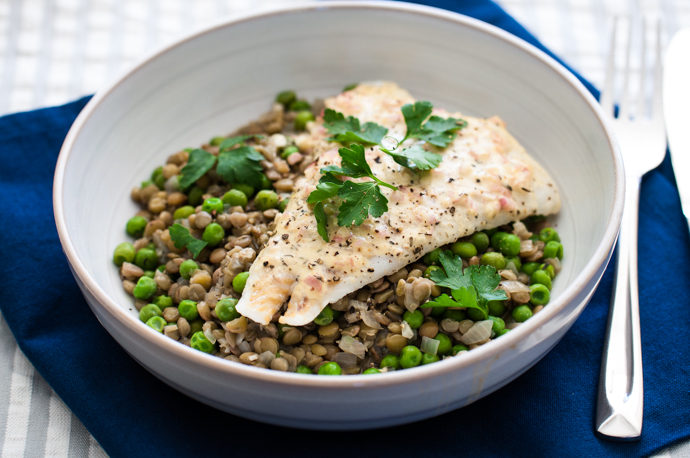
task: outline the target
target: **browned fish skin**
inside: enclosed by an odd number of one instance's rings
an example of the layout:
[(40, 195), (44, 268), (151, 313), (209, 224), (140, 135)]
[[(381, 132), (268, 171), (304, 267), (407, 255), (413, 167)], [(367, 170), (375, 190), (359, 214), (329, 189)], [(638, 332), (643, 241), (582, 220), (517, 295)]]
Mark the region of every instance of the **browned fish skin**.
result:
[[(299, 181), (284, 213), (276, 218), (276, 232), (251, 267), (246, 289), (237, 307), (239, 313), (266, 325), (289, 297), (288, 309), (280, 319), (282, 324), (303, 325), (313, 320), (326, 305), (382, 277), (393, 273), (434, 249), (477, 231), (499, 226), (535, 214), (550, 214), (559, 211), (560, 199), (554, 182), (505, 129), (505, 125), (499, 118), (481, 119), (462, 116), (469, 123), (447, 149), (430, 148), (444, 156), (440, 167), (427, 172), (414, 172), (399, 165), (376, 147), (366, 148), (367, 161), (378, 178), (399, 187), (397, 191), (382, 189), (389, 201), (389, 211), (379, 218), (369, 218), (359, 227), (337, 227), (335, 214), (329, 217), (329, 243), (324, 242), (317, 232), (313, 213), (306, 200), (319, 181), (321, 167), (338, 162), (337, 143), (314, 142), (325, 152), (305, 172), (305, 177)], [(400, 106), (413, 101), (409, 94), (391, 83), (380, 85), (363, 85), (327, 101), (327, 105), (347, 115), (357, 116), (362, 122), (373, 121), (388, 127), (391, 135), (402, 138), (405, 128)], [(326, 133), (318, 122), (310, 131), (311, 138), (323, 139)], [(462, 115), (435, 109), (434, 114), (444, 117)], [(384, 107), (379, 111), (374, 108), (377, 103)]]

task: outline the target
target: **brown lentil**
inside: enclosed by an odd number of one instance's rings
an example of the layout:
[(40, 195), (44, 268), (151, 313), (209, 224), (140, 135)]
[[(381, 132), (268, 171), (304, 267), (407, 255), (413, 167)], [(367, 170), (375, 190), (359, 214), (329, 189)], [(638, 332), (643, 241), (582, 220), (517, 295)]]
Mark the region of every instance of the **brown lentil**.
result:
[(420, 326), (418, 332), (421, 337), (425, 336), (429, 338), (434, 338), (438, 334), (439, 328), (438, 324), (433, 321), (427, 321)]

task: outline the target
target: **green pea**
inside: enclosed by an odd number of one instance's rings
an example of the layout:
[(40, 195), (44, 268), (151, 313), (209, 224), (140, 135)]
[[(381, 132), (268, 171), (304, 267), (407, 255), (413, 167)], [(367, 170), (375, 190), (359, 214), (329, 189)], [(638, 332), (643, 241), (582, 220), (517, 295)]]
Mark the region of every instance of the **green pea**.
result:
[(552, 281), (550, 275), (546, 271), (542, 270), (537, 270), (531, 275), (530, 280), (530, 285), (538, 284), (542, 284), (550, 290), (552, 286)]
[(257, 208), (262, 211), (278, 207), (279, 200), (278, 195), (274, 191), (266, 190), (262, 190), (257, 193), (254, 203)]
[(348, 85), (343, 88), (343, 92), (345, 92), (354, 89), (358, 86), (358, 83), (353, 83)]
[(165, 271), (165, 266), (166, 265), (163, 264), (159, 265), (156, 269), (156, 270), (161, 272), (164, 273)]
[(273, 184), (271, 180), (263, 173), (261, 173), (260, 176), (260, 189), (269, 190), (273, 189)]
[(276, 97), (276, 102), (286, 106), (296, 100), (296, 94), (294, 91), (290, 90), (285, 90), (287, 91), (280, 92)]
[(504, 257), (501, 253), (497, 252), (488, 252), (483, 254), (480, 260), (481, 265), (488, 265), (493, 266), (496, 270), (500, 270), (504, 269), (506, 265), (506, 261)]
[(293, 111), (300, 112), (311, 110), (311, 106), (307, 101), (303, 100), (296, 100), (289, 104), (289, 111)]
[(434, 355), (427, 353), (423, 353), (422, 356), (421, 365), (425, 365), (437, 362), (441, 359), (438, 355)]
[(335, 362), (327, 362), (319, 367), (317, 374), (320, 375), (338, 375), (336, 376), (342, 375), (342, 371), (340, 366)]
[(381, 360), (380, 365), (381, 368), (388, 367), (398, 370), (400, 367), (399, 357), (397, 355), (389, 353)]
[(466, 242), (456, 242), (451, 245), (451, 251), (456, 255), (463, 259), (468, 259), (472, 257), (477, 255), (477, 248), (472, 243)]
[(324, 326), (329, 324), (333, 321), (334, 317), (334, 313), (331, 307), (327, 305), (319, 314), (314, 320), (313, 322), (319, 326)]
[(179, 273), (182, 278), (189, 280), (193, 272), (199, 268), (198, 264), (194, 261), (189, 259), (182, 262), (179, 268)]
[(155, 316), (161, 316), (162, 312), (158, 306), (154, 304), (150, 304), (143, 306), (139, 313), (139, 317), (142, 322), (146, 323), (150, 319)]
[(413, 312), (408, 311), (410, 310), (406, 310), (403, 315), (403, 319), (409, 324), (412, 329), (418, 329), (422, 325), (424, 320), (424, 316), (422, 312), (418, 309)]
[(226, 138), (227, 137), (216, 136), (218, 137), (213, 137), (209, 142), (210, 145), (213, 146), (219, 146)]
[(364, 370), (362, 374), (365, 375), (373, 374), (377, 374), (381, 373), (380, 370), (374, 367), (367, 368), (369, 369)]
[(204, 190), (198, 186), (194, 186), (189, 192), (188, 197), (188, 201), (193, 207), (202, 203), (203, 199)]
[(301, 111), (297, 113), (295, 118), (294, 125), (295, 130), (301, 131), (306, 129), (306, 124), (311, 121), (314, 121), (315, 117), (311, 111)]
[(313, 371), (308, 367), (304, 365), (299, 365), (296, 369), (296, 373), (307, 374), (313, 375)]
[(548, 289), (545, 285), (540, 284), (530, 285), (530, 302), (534, 305), (546, 305), (550, 300), (550, 293)]
[(156, 175), (155, 180), (154, 178), (153, 182), (158, 188), (162, 190), (165, 189), (165, 185), (166, 181), (165, 177), (164, 177), (161, 172), (160, 174)]
[(512, 257), (507, 257), (506, 260), (506, 265), (507, 265), (512, 262), (515, 267), (519, 272), (520, 268), (521, 270), (522, 264), (521, 260), (519, 256), (514, 256)]
[(197, 306), (197, 302), (190, 300), (182, 300), (178, 306), (178, 311), (181, 317), (185, 318), (186, 320), (191, 321), (196, 320), (199, 316)]
[(153, 184), (154, 183), (150, 180), (146, 180), (141, 183), (141, 188), (143, 189)]
[(147, 325), (158, 332), (162, 333), (163, 332), (163, 328), (168, 324), (162, 317), (158, 316), (154, 316), (147, 320), (146, 323)]
[(496, 333), (496, 337), (499, 337), (506, 334), (511, 331), (510, 330), (506, 328)]
[(464, 320), (466, 316), (466, 315), (465, 311), (461, 310), (453, 310), (445, 309), (442, 316), (443, 319), (451, 319), (459, 322)]
[(240, 191), (244, 193), (247, 198), (248, 198), (254, 195), (255, 189), (250, 185), (242, 183), (237, 183), (232, 186), (232, 188)]
[(204, 230), (202, 237), (202, 240), (206, 242), (211, 246), (215, 246), (223, 240), (225, 236), (225, 232), (223, 228), (220, 224), (216, 223), (210, 223)]
[(543, 268), (544, 271), (548, 273), (551, 279), (555, 278), (556, 274), (555, 272), (555, 268), (550, 264), (549, 264), (544, 267)]
[(125, 262), (131, 263), (134, 261), (136, 254), (135, 250), (132, 244), (127, 242), (125, 242), (116, 246), (113, 255), (113, 261), (117, 266), (121, 266)]
[(284, 324), (278, 323), (277, 326), (279, 339), (283, 337), (285, 333), (284, 328), (289, 326)]
[(483, 231), (490, 239), (497, 231), (498, 233), (498, 228), (494, 228), (490, 229), (487, 229)]
[(214, 344), (211, 343), (204, 334), (203, 332), (200, 331), (193, 333), (190, 343), (191, 348), (209, 354), (213, 353), (214, 349)]
[(286, 159), (291, 155), (299, 152), (299, 148), (296, 146), (292, 145), (285, 148), (284, 148), (280, 155), (282, 159)]
[(434, 265), (431, 265), (427, 267), (424, 272), (424, 277), (426, 278), (430, 278), (431, 272), (439, 270), (443, 270), (438, 266)]
[(476, 232), (478, 233), (473, 234), (470, 239), (471, 243), (475, 246), (478, 252), (483, 252), (489, 247), (490, 241), (489, 237), (486, 233), (480, 232)]
[(155, 182), (155, 180), (157, 176), (162, 174), (163, 167), (161, 166), (160, 166), (153, 170), (153, 171), (150, 178), (152, 182)]
[(149, 270), (145, 271), (144, 272), (144, 276), (148, 277), (153, 279), (155, 275), (155, 271)]
[(452, 343), (450, 338), (445, 334), (439, 332), (433, 339), (440, 342), (437, 350), (437, 354), (442, 356), (447, 354), (451, 352), (452, 347)]
[(466, 311), (468, 318), (474, 321), (482, 321), (487, 319), (487, 315), (483, 310), (476, 308), (468, 308)]
[(490, 316), (502, 316), (505, 312), (506, 307), (505, 306), (504, 302), (502, 301), (496, 300), (498, 301), (488, 301), (487, 306), (488, 304), (488, 311)]
[(548, 227), (541, 230), (539, 234), (539, 240), (540, 240), (546, 243), (553, 241), (560, 242), (560, 237), (556, 230), (550, 227)]
[(492, 329), (496, 334), (505, 328), (505, 324), (504, 320), (498, 317), (493, 316), (489, 316), (489, 317), (493, 322)]
[(152, 242), (151, 242), (144, 248), (150, 249), (148, 250), (155, 251), (156, 249), (156, 247), (154, 243)]
[(507, 234), (500, 240), (499, 248), (502, 254), (509, 257), (517, 256), (520, 252), (521, 242), (519, 237), (513, 234)]
[(240, 206), (244, 208), (246, 207), (248, 200), (247, 195), (241, 191), (237, 189), (231, 189), (230, 191), (226, 192), (222, 198), (222, 203), (227, 204), (231, 206)]
[(499, 250), (500, 248), (500, 243), (503, 238), (507, 235), (510, 235), (506, 232), (502, 231), (496, 231), (491, 237), (491, 247), (495, 249), (495, 250)]
[(400, 355), (400, 366), (404, 369), (415, 367), (420, 365), (422, 358), (422, 353), (419, 348), (411, 345), (408, 345), (401, 350)]
[(202, 206), (202, 210), (211, 213), (214, 211), (219, 212), (223, 212), (223, 202), (220, 198), (212, 197), (205, 200)]
[(432, 309), (431, 316), (436, 317), (443, 315), (446, 310), (446, 307), (432, 307)]
[(140, 216), (135, 216), (130, 218), (126, 224), (126, 232), (131, 236), (136, 237), (140, 237), (143, 233), (146, 226), (148, 222), (144, 217)]
[(135, 287), (134, 286), (133, 294), (135, 298), (144, 300), (149, 298), (154, 295), (158, 288), (155, 281), (151, 277), (145, 276), (139, 277), (139, 279)]
[(234, 277), (232, 283), (234, 291), (238, 293), (242, 293), (246, 285), (247, 280), (249, 276), (249, 272), (241, 272)]
[(512, 310), (512, 315), (513, 319), (517, 322), (521, 323), (532, 317), (532, 312), (528, 305), (521, 305)]
[(457, 344), (452, 347), (452, 356), (456, 356), (459, 352), (464, 351), (469, 351), (469, 348), (466, 346), (461, 344)]
[(424, 255), (423, 259), (423, 263), (429, 266), (430, 265), (436, 265), (438, 264), (440, 259), (440, 255), (442, 252), (441, 248), (436, 248), (436, 249)]
[(240, 317), (240, 314), (236, 310), (237, 299), (232, 298), (228, 298), (230, 297), (219, 300), (216, 305), (215, 312), (218, 318), (222, 321), (228, 322)]
[(563, 247), (561, 243), (553, 240), (548, 242), (547, 242), (543, 250), (543, 254), (544, 258), (555, 258), (562, 259), (563, 255)]
[(281, 200), (279, 204), (279, 210), (282, 212), (284, 212), (289, 202), (289, 198), (284, 198), (286, 199)]
[(137, 253), (135, 257), (135, 264), (139, 267), (145, 270), (151, 270), (156, 268), (158, 264), (158, 257), (154, 250), (147, 248), (141, 248)]
[(193, 206), (187, 205), (176, 209), (173, 215), (173, 219), (177, 220), (178, 219), (183, 219), (187, 218), (193, 214), (195, 213), (195, 209)]
[(529, 276), (531, 276), (535, 271), (539, 270), (541, 264), (537, 262), (528, 262), (524, 264), (523, 263), (522, 268), (521, 267), (522, 271), (523, 272)]
[(171, 297), (166, 295), (161, 295), (154, 298), (153, 303), (158, 306), (162, 311), (166, 308), (173, 306), (173, 302)]
[(193, 335), (194, 333), (202, 331), (204, 320), (202, 319), (195, 319), (189, 323), (190, 325), (190, 334)]

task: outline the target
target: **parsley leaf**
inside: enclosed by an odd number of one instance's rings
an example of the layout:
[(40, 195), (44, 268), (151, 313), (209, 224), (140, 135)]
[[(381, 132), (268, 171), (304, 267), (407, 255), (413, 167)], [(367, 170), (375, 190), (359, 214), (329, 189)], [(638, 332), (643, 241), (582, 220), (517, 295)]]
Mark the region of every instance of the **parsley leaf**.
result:
[(176, 223), (170, 227), (169, 232), (172, 241), (173, 241), (176, 248), (181, 248), (186, 247), (192, 254), (195, 259), (205, 246), (206, 248), (207, 242), (197, 239), (191, 235), (188, 229), (178, 223)]
[(317, 223), (317, 230), (319, 234), (325, 240), (323, 241), (329, 242), (329, 239), (327, 227), (327, 216), (324, 210), (324, 206), (322, 202), (318, 202), (314, 207), (314, 213)]
[(260, 188), (262, 181), (263, 168), (260, 163), (265, 157), (250, 146), (243, 146), (238, 148), (227, 151), (221, 152), (218, 157), (218, 162), (217, 171), (228, 183), (241, 183), (248, 184), (256, 188)]
[(403, 166), (411, 169), (428, 170), (435, 168), (442, 162), (443, 157), (439, 154), (427, 151), (418, 145), (414, 145), (408, 148), (396, 153), (381, 147), (381, 150), (388, 154), (393, 158), (395, 162)]
[(379, 144), (389, 130), (378, 124), (372, 122), (368, 122), (361, 126), (359, 120), (352, 116), (345, 117), (342, 113), (327, 108), (324, 113), (324, 126), (329, 133), (334, 136), (328, 140), (344, 143), (357, 142), (371, 144)]
[(213, 155), (202, 149), (194, 149), (189, 154), (189, 158), (187, 163), (181, 170), (181, 175), (179, 179), (179, 185), (181, 189), (185, 189), (192, 185), (215, 165), (217, 158)]
[(368, 215), (375, 217), (380, 217), (388, 209), (387, 205), (388, 201), (381, 192), (380, 188), (376, 182), (371, 182), (357, 183), (347, 180), (339, 190), (338, 195), (345, 201), (339, 206), (338, 225), (342, 227), (353, 225), (360, 226)]
[(254, 137), (258, 139), (264, 137), (260, 135), (239, 135), (241, 136), (230, 137), (223, 140), (219, 146), (220, 152), (225, 151), (230, 149), (237, 145), (239, 145), (250, 139)]
[(321, 202), (337, 195), (344, 182), (342, 182), (330, 173), (326, 173), (320, 180), (315, 190), (311, 192), (307, 199), (307, 203), (314, 203)]
[(495, 300), (507, 300), (505, 291), (496, 289), (500, 282), (500, 276), (492, 266), (471, 266), (462, 270), (462, 259), (454, 257), (449, 250), (440, 254), (440, 261), (444, 270), (438, 269), (430, 272), (429, 276), (437, 285), (451, 288), (452, 298), (445, 294), (440, 296), (434, 300), (422, 305), (422, 307), (454, 307), (477, 308), (488, 314), (488, 301)]
[(450, 288), (451, 290), (455, 289), (466, 288), (472, 286), (471, 271), (467, 270), (463, 273), (462, 260), (458, 257), (454, 256), (451, 251), (446, 251), (441, 253), (439, 259), (443, 268), (432, 270), (429, 274), (430, 279), (440, 286)]
[[(410, 138), (416, 138), (427, 142), (439, 147), (447, 147), (455, 137), (455, 131), (464, 127), (467, 125), (466, 121), (454, 118), (443, 118), (436, 116), (428, 117), (432, 114), (433, 105), (429, 102), (423, 101), (405, 105), (401, 108), (407, 128), (405, 139)], [(426, 123), (423, 122), (428, 118)]]
[(342, 175), (354, 178), (368, 177), (373, 179), (378, 185), (382, 185), (397, 191), (397, 187), (384, 182), (378, 179), (373, 173), (366, 160), (364, 149), (363, 145), (353, 144), (348, 148), (343, 147), (338, 150), (341, 158), (341, 167), (333, 165), (325, 167), (321, 169), (321, 173)]

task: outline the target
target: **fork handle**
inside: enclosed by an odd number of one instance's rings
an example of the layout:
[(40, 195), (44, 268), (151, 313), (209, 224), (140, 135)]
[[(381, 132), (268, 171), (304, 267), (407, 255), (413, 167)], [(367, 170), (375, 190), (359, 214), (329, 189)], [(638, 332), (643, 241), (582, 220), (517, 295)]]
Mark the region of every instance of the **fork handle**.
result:
[(625, 203), (619, 235), (614, 286), (611, 301), (603, 353), (599, 384), (596, 423), (596, 430), (600, 437), (608, 440), (619, 441), (639, 440), (642, 428), (643, 412), (643, 380), (639, 312), (637, 250), (638, 242), (638, 209), (641, 177), (628, 175), (626, 183)]

